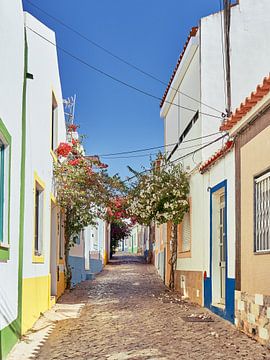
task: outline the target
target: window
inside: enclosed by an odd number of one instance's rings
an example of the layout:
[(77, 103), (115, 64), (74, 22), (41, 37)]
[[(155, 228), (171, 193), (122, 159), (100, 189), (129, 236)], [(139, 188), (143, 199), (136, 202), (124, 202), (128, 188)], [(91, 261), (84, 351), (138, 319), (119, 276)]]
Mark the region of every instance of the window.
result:
[(34, 243), (35, 249), (34, 247), (35, 256), (40, 256), (42, 255), (43, 233), (43, 214), (44, 194), (44, 190), (36, 180), (35, 185), (35, 226)]
[(11, 145), (11, 137), (1, 119), (0, 120), (0, 261), (5, 261), (9, 260), (9, 235), (10, 213), (10, 177), (11, 153), (10, 149)]
[(268, 172), (256, 178), (255, 177), (254, 192), (255, 192), (254, 197), (255, 203), (254, 205), (255, 209), (254, 225), (255, 239), (254, 248), (255, 252), (259, 252), (270, 251), (270, 189), (270, 172)]
[(51, 124), (51, 150), (54, 151), (57, 147), (58, 143), (58, 132), (57, 134), (58, 126), (58, 107), (54, 94), (52, 94), (52, 105)]
[(190, 216), (190, 212), (189, 212), (185, 214), (182, 223), (182, 252), (187, 252), (191, 250), (190, 248), (191, 246), (191, 235)]
[(0, 242), (4, 244), (4, 212), (5, 194), (5, 148), (4, 144), (0, 141)]

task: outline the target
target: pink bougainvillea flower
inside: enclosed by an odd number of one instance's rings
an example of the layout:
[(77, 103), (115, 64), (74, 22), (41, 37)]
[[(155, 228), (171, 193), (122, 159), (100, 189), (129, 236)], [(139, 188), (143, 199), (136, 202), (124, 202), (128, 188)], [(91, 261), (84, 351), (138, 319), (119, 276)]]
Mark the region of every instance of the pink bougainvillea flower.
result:
[(78, 127), (78, 125), (73, 124), (69, 124), (71, 125), (68, 125), (68, 130), (71, 132), (76, 132), (76, 131)]
[(57, 149), (56, 150), (56, 154), (59, 156), (63, 157), (67, 157), (71, 151), (72, 149), (71, 145), (70, 145), (67, 143), (60, 143)]
[(108, 165), (103, 163), (99, 163), (98, 166), (99, 168), (103, 169), (108, 168)]
[(70, 165), (75, 166), (79, 164), (80, 163), (80, 159), (73, 159), (75, 160), (70, 160), (69, 163)]

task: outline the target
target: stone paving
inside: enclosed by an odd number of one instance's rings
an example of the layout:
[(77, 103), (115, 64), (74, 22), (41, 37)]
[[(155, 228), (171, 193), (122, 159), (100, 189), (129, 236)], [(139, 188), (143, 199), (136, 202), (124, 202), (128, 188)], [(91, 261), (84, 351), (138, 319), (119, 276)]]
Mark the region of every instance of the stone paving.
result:
[[(144, 359), (194, 359), (198, 360), (203, 359), (270, 359), (270, 354), (269, 350), (235, 329), (231, 324), (221, 319), (204, 309), (180, 300), (177, 295), (172, 293), (167, 290), (158, 276), (154, 267), (143, 263), (142, 259), (138, 257), (118, 257), (93, 281), (87, 281), (81, 284), (74, 290), (62, 297), (61, 302), (72, 304), (85, 303), (79, 318), (59, 321), (36, 357), (40, 360), (65, 359), (92, 360), (99, 359), (115, 360)], [(204, 314), (208, 319), (209, 313), (214, 322), (186, 322), (181, 318), (193, 314)]]

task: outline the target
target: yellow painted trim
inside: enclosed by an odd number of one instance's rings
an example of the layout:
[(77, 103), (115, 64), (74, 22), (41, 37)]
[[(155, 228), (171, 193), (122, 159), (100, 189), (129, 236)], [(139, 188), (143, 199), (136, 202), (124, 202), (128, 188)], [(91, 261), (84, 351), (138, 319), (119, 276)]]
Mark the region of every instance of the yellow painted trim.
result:
[(56, 205), (57, 204), (57, 200), (55, 196), (51, 193), (50, 196), (51, 201)]
[(32, 258), (32, 262), (35, 263), (44, 263), (45, 261), (44, 257), (42, 254), (41, 256), (33, 255)]
[(45, 182), (41, 179), (37, 173), (37, 171), (34, 171), (34, 180), (39, 183), (40, 187), (42, 187), (43, 190), (45, 190)]
[(104, 254), (104, 264), (107, 265), (108, 261), (108, 255), (105, 249)]
[(60, 271), (59, 274), (59, 281), (57, 283), (57, 299), (64, 293), (66, 285), (65, 277), (65, 273), (62, 271)]
[(50, 275), (45, 276), (29, 278), (24, 278), (22, 281), (22, 334), (24, 334), (30, 329), (40, 316), (40, 314), (44, 312), (49, 309), (50, 305)]
[(58, 160), (58, 159), (55, 153), (52, 149), (50, 149), (50, 153), (52, 157), (54, 162), (57, 162)]
[[(38, 185), (42, 188), (44, 192), (43, 199), (43, 224), (44, 224), (45, 204), (46, 203), (45, 199), (45, 182), (41, 179), (37, 173), (37, 171), (34, 171), (34, 183), (33, 192), (34, 196), (33, 213), (33, 237), (32, 256), (32, 262), (35, 263), (41, 264), (45, 262), (45, 259), (43, 254), (37, 256), (35, 253), (35, 208), (36, 204), (35, 199), (36, 185), (38, 182)], [(44, 245), (45, 233), (45, 228), (43, 225), (43, 238), (42, 236), (43, 243), (42, 245)], [(44, 249), (43, 246), (42, 247), (42, 253)]]
[[(53, 160), (57, 162), (57, 157), (54, 151), (55, 150), (51, 148), (52, 140), (52, 115), (51, 113), (50, 130), (50, 153), (53, 159)], [(54, 98), (56, 102), (56, 108), (58, 108), (58, 104), (60, 103), (55, 91), (53, 87), (51, 87), (51, 93)], [(57, 146), (58, 144), (58, 122), (57, 124)]]

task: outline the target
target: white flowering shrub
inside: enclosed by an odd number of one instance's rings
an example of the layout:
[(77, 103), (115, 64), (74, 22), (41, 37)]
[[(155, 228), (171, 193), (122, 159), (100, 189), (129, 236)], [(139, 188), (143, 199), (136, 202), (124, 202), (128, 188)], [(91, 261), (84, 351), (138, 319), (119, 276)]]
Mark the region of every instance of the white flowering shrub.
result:
[(136, 181), (132, 185), (127, 198), (129, 213), (136, 218), (138, 222), (144, 225), (149, 225), (153, 220), (159, 224), (170, 222), (174, 224), (180, 224), (185, 214), (189, 209), (188, 197), (189, 193), (189, 183), (187, 175), (183, 170), (181, 164), (167, 163), (159, 158), (159, 160), (152, 163), (152, 171), (148, 173), (137, 174)]
[(169, 163), (163, 158), (160, 155), (157, 160), (152, 163), (152, 171), (148, 173), (136, 173), (136, 180), (131, 187), (127, 197), (128, 210), (131, 216), (136, 218), (137, 222), (144, 225), (149, 225), (153, 222), (160, 224), (167, 223), (171, 226), (170, 253), (170, 257), (169, 261), (170, 267), (170, 280), (169, 287), (174, 290), (175, 282), (175, 273), (177, 258), (177, 224), (181, 223), (185, 214), (189, 209), (189, 204), (188, 200), (189, 192), (189, 181), (187, 175), (180, 164)]

